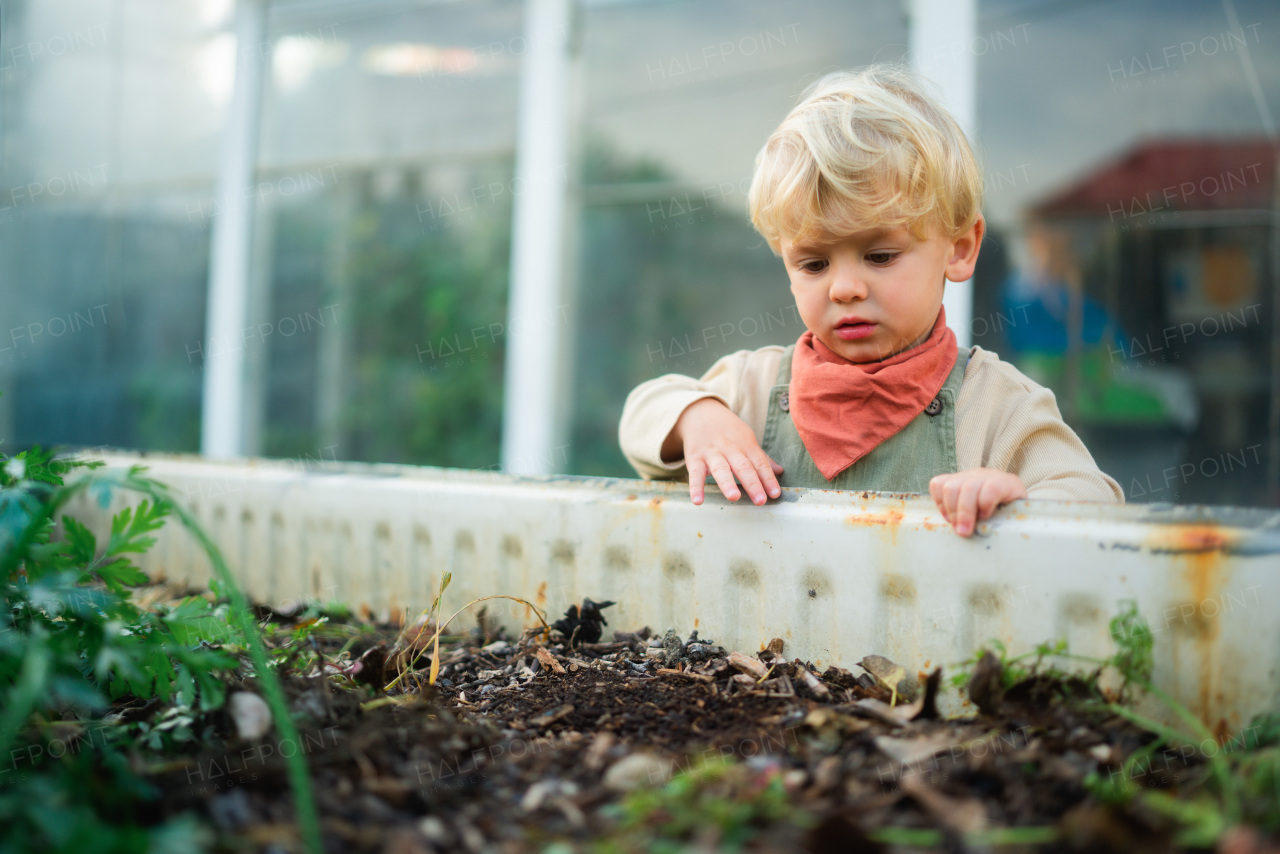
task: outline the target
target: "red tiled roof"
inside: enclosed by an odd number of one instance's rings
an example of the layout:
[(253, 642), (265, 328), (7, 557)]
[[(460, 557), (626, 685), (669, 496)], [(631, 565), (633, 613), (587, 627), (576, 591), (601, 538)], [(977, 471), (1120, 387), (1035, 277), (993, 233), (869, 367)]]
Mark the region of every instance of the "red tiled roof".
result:
[(1096, 216), (1114, 219), (1161, 210), (1234, 210), (1271, 208), (1274, 188), (1277, 150), (1265, 139), (1229, 140), (1193, 140), (1156, 140), (1140, 143), (1114, 161), (1104, 165), (1063, 190), (1032, 206), (1031, 213), (1035, 217)]

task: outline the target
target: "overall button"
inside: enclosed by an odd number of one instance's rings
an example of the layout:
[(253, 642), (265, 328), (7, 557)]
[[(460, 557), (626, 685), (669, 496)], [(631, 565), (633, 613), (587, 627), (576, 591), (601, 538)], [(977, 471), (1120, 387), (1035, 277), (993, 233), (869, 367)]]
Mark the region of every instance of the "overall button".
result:
[(941, 412), (943, 407), (941, 399), (936, 396), (924, 409), (925, 414), (932, 416), (936, 416)]
[(789, 412), (789, 391), (783, 391), (778, 399), (778, 403), (781, 410), (785, 412)]

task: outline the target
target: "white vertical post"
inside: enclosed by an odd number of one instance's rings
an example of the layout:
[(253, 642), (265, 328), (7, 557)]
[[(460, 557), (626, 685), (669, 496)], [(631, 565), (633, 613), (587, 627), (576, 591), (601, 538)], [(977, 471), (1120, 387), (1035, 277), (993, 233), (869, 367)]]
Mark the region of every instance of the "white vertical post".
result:
[(217, 207), (211, 228), (206, 334), (203, 342), (204, 374), (202, 406), (201, 453), (212, 456), (235, 456), (244, 454), (246, 399), (245, 354), (242, 331), (248, 324), (248, 291), (250, 278), (253, 207), (252, 200), (264, 62), (262, 46), (265, 29), (265, 5), (263, 0), (237, 0), (235, 21), (236, 43), (233, 90), (220, 157), (216, 194)]
[[(946, 107), (956, 118), (971, 144), (975, 144), (976, 114), (976, 68), (977, 56), (972, 47), (976, 33), (976, 0), (910, 0), (910, 55), (913, 68), (940, 88)], [(960, 347), (970, 347), (973, 303), (972, 280), (959, 283), (948, 283), (944, 292), (944, 303), (949, 325), (954, 331)]]
[(557, 339), (569, 333), (561, 307), (564, 285), (570, 63), (569, 32), (573, 0), (526, 0), (524, 9), (527, 50), (522, 60), (514, 186), (521, 188), (515, 199), (505, 371), (502, 446), (502, 468), (516, 473), (550, 473), (554, 468), (556, 444), (568, 406), (568, 386), (560, 362), (568, 355)]

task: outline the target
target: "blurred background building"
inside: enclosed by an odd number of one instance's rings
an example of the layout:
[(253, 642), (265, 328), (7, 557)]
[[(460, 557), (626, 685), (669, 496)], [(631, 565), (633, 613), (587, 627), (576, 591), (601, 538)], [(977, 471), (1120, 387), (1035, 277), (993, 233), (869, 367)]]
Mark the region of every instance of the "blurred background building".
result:
[(969, 129), (986, 170), (989, 231), (959, 334), (1010, 359), (1056, 391), (1061, 409), (1133, 501), (1280, 504), (1280, 213), (1275, 116), (1280, 115), (1280, 7), (1270, 0), (981, 0), (962, 2), (852, 0), (459, 0), (3, 0), (0, 18), (0, 446), (7, 452), (35, 443), (243, 454), (631, 476), (615, 441), (623, 398), (638, 382), (669, 371), (696, 375), (729, 351), (794, 341), (802, 330), (781, 265), (747, 223), (744, 200), (756, 152), (807, 84), (826, 70), (904, 59), (938, 82)]

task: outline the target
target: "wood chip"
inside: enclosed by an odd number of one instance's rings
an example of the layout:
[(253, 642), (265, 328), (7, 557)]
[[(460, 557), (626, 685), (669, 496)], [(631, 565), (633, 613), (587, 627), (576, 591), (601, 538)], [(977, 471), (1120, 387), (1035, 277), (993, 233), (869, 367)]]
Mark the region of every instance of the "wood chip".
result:
[[(593, 772), (597, 772), (603, 768), (609, 752), (616, 740), (614, 734), (608, 731), (602, 731), (596, 735), (583, 760), (584, 767)], [(607, 713), (597, 720), (597, 725), (603, 723), (605, 718), (611, 714)]]
[(768, 696), (783, 697), (795, 697), (794, 687), (789, 677), (784, 674), (765, 680), (759, 683), (756, 687), (769, 692)]
[(587, 651), (599, 653), (608, 653), (617, 651), (628, 648), (630, 644), (627, 642), (618, 641), (620, 642), (602, 643), (582, 643), (577, 645), (577, 649)]
[(936, 707), (936, 698), (940, 688), (941, 676), (941, 668), (937, 667), (927, 678), (924, 688), (912, 703), (893, 706), (873, 698), (865, 698), (856, 702), (853, 707), (855, 712), (876, 719), (894, 726), (902, 726), (909, 722), (919, 719), (935, 719), (939, 716)]
[(779, 658), (783, 655), (784, 643), (783, 639), (774, 637), (769, 643), (766, 649), (773, 654), (775, 658)]
[(528, 724), (539, 727), (547, 726), (567, 716), (573, 712), (575, 708), (572, 704), (566, 704), (544, 712), (543, 712), (528, 719)]
[(830, 695), (830, 690), (818, 680), (816, 676), (803, 667), (797, 667), (796, 671), (802, 685), (812, 693), (819, 699), (827, 699)]
[(841, 782), (843, 758), (839, 756), (827, 756), (820, 761), (815, 771), (813, 788), (819, 792), (831, 791)]
[(578, 806), (567, 798), (562, 796), (554, 799), (552, 802), (565, 816), (573, 825), (580, 828), (586, 826), (586, 816)]
[(907, 706), (901, 706), (893, 707), (888, 704), (873, 698), (864, 698), (855, 702), (850, 710), (857, 714), (882, 722), (894, 727), (903, 727), (911, 720), (911, 709)]
[(728, 661), (731, 666), (757, 680), (762, 679), (767, 675), (769, 668), (762, 662), (738, 652), (731, 652), (728, 657)]
[(543, 647), (536, 647), (535, 653), (541, 665), (555, 673), (562, 674), (566, 672), (565, 668)]
[(918, 775), (909, 774), (902, 777), (899, 784), (901, 789), (906, 792), (928, 813), (941, 825), (959, 834), (968, 834), (982, 831), (987, 825), (986, 809), (981, 801), (975, 798), (955, 798), (943, 794), (922, 780)]
[(905, 739), (888, 736), (877, 736), (874, 740), (877, 749), (894, 760), (905, 765), (913, 765), (930, 758), (941, 751), (949, 749), (960, 742), (948, 734), (939, 734), (934, 736), (917, 739)]
[(715, 681), (712, 677), (690, 671), (686, 671), (670, 668), (657, 668), (656, 672), (659, 674), (681, 676), (700, 681), (710, 683)]

